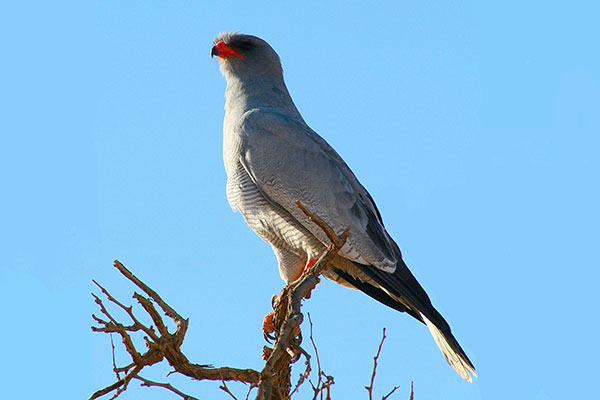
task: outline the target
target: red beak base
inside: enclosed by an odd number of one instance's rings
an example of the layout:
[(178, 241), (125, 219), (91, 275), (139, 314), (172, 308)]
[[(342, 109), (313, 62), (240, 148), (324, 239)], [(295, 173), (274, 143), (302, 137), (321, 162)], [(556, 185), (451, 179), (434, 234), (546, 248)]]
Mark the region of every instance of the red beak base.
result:
[(245, 58), (237, 52), (237, 51), (230, 46), (226, 44), (222, 41), (220, 41), (214, 46), (213, 47), (211, 51), (211, 57), (216, 55), (217, 56), (221, 58), (226, 58), (232, 56), (239, 58)]

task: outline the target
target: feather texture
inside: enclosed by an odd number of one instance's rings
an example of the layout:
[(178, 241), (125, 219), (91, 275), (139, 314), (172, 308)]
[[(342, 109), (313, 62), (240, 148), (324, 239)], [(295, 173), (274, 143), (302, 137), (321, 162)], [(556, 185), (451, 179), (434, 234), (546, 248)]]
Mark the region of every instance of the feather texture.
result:
[[(228, 177), (227, 198), (233, 209), (240, 211), (250, 228), (271, 245), (278, 259), (281, 276), (287, 283), (297, 278), (308, 258), (317, 258), (330, 242), (320, 228), (309, 222), (294, 203), (299, 200), (340, 235), (349, 226), (351, 233), (345, 245), (324, 272), (326, 277), (346, 286), (358, 289), (389, 307), (407, 313), (426, 325), (448, 363), (465, 379), (470, 381), (475, 374), (473, 365), (454, 337), (448, 324), (432, 305), (428, 296), (404, 262), (399, 248), (386, 230), (379, 212), (372, 198), (337, 152), (306, 124), (293, 102), (285, 85), (278, 55), (264, 40), (253, 36), (234, 33), (223, 33), (216, 38), (212, 54), (218, 55), (221, 69), (227, 79), (223, 150), (224, 162)], [(220, 41), (233, 50), (219, 56)]]

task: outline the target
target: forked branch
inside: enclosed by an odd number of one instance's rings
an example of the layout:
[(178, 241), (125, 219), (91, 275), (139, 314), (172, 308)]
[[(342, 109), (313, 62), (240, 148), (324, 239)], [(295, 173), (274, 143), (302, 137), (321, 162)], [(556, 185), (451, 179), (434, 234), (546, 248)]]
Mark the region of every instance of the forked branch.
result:
[[(114, 391), (113, 399), (122, 393), (133, 379), (141, 380), (143, 386), (161, 386), (187, 399), (194, 399), (174, 388), (169, 384), (161, 384), (147, 380), (139, 375), (142, 370), (165, 359), (173, 367), (174, 371), (198, 380), (231, 381), (239, 381), (254, 385), (258, 383), (260, 374), (256, 371), (251, 369), (239, 369), (226, 367), (214, 368), (210, 366), (191, 363), (181, 351), (180, 347), (183, 342), (188, 325), (188, 320), (183, 318), (173, 309), (153, 290), (140, 280), (116, 259), (114, 265), (122, 274), (144, 292), (148, 298), (136, 292), (133, 296), (152, 319), (154, 325), (147, 326), (140, 322), (134, 314), (132, 306), (126, 306), (117, 300), (103, 287), (94, 281), (108, 300), (126, 312), (132, 321), (131, 325), (125, 325), (117, 321), (111, 314), (97, 295), (92, 294), (105, 319), (92, 315), (98, 326), (92, 326), (94, 332), (115, 333), (120, 335), (126, 350), (131, 358), (131, 363), (123, 367), (113, 367), (115, 373), (124, 372), (125, 376), (114, 383), (92, 394), (90, 400), (98, 398)], [(140, 331), (145, 333), (146, 348), (144, 353), (137, 349), (132, 339), (131, 334)], [(176, 328), (175, 332), (170, 333), (154, 304), (158, 305), (165, 315), (171, 318), (175, 324)]]
[[(318, 225), (329, 237), (331, 244), (313, 267), (306, 271), (299, 279), (285, 287), (274, 302), (276, 336), (273, 348), (268, 350), (268, 356), (262, 371), (225, 367), (217, 368), (207, 365), (191, 363), (181, 350), (189, 322), (163, 300), (160, 295), (143, 282), (117, 260), (113, 263), (119, 272), (140, 289), (145, 295), (134, 292), (133, 297), (150, 317), (153, 323), (149, 326), (144, 324), (134, 315), (133, 306), (126, 306), (111, 295), (104, 287), (94, 281), (107, 300), (126, 312), (131, 322), (125, 325), (114, 318), (99, 296), (91, 293), (100, 310), (102, 317), (92, 315), (96, 325), (91, 327), (93, 331), (119, 335), (132, 362), (118, 368), (113, 357), (113, 369), (117, 376), (117, 381), (91, 395), (90, 400), (112, 393), (112, 400), (124, 392), (133, 379), (141, 381), (143, 386), (156, 386), (164, 388), (187, 400), (195, 398), (180, 391), (169, 384), (150, 381), (139, 375), (143, 369), (166, 359), (174, 371), (197, 380), (210, 380), (222, 382), (225, 391), (230, 393), (225, 383), (227, 381), (239, 381), (250, 385), (246, 399), (253, 387), (258, 387), (257, 399), (266, 400), (289, 399), (291, 386), (289, 382), (291, 366), (302, 354), (306, 356), (307, 369), (297, 385), (303, 384), (310, 372), (310, 356), (299, 346), (298, 331), (304, 317), (300, 311), (302, 299), (310, 297), (311, 292), (319, 281), (319, 276), (325, 267), (343, 246), (349, 234), (349, 228), (339, 236), (319, 218), (297, 201), (298, 207), (306, 214), (308, 219)], [(147, 347), (143, 350), (137, 349), (131, 334), (142, 332)], [(176, 329), (171, 333), (155, 305), (174, 322)], [(321, 387), (326, 391), (329, 399), (329, 388), (333, 383), (333, 377), (319, 375), (319, 383), (322, 377), (326, 379)]]

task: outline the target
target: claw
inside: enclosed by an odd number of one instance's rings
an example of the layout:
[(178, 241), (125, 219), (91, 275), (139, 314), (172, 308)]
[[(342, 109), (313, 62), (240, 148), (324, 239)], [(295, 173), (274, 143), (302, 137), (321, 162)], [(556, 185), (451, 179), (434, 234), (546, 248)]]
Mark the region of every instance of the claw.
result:
[(269, 313), (264, 317), (262, 325), (262, 329), (265, 334), (274, 332), (274, 324), (273, 320), (274, 316), (274, 311), (273, 311)]
[(263, 331), (263, 336), (265, 340), (266, 341), (270, 344), (272, 344), (275, 340), (275, 336), (269, 333)]
[(273, 343), (275, 340), (275, 335), (271, 334), (275, 331), (274, 325), (274, 321), (273, 321), (275, 314), (274, 310), (273, 311), (269, 313), (264, 317), (262, 325), (263, 335), (265, 339), (268, 343)]

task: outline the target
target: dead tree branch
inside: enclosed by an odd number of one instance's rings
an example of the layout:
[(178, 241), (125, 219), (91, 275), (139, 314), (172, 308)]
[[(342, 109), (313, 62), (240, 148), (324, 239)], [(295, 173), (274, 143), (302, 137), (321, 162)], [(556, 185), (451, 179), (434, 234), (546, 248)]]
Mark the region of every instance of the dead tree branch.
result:
[(325, 399), (328, 400), (330, 399), (330, 388), (334, 383), (333, 377), (326, 374), (322, 371), (321, 366), (320, 360), (317, 348), (313, 336), (313, 326), (311, 318), (309, 312), (308, 316), (310, 327), (310, 338), (313, 348), (317, 364), (317, 374), (318, 378), (316, 386), (311, 382), (310, 382), (314, 393), (313, 400), (316, 400), (319, 394), (321, 399), (323, 399), (323, 392), (325, 392)]
[[(154, 326), (147, 326), (141, 323), (133, 313), (132, 306), (126, 306), (117, 300), (103, 287), (94, 281), (109, 301), (115, 304), (126, 312), (132, 321), (132, 325), (124, 325), (118, 322), (109, 312), (98, 295), (92, 294), (102, 313), (107, 320), (91, 315), (99, 326), (92, 326), (93, 332), (115, 333), (120, 335), (126, 350), (130, 355), (132, 362), (124, 367), (118, 368), (114, 367), (115, 373), (126, 372), (125, 376), (114, 383), (92, 394), (90, 400), (98, 398), (116, 390), (113, 399), (125, 390), (132, 379), (142, 380), (144, 386), (158, 386), (167, 387), (160, 384), (153, 384), (138, 375), (141, 370), (166, 359), (176, 372), (198, 380), (231, 381), (238, 381), (256, 385), (260, 376), (259, 372), (251, 369), (239, 369), (226, 367), (214, 368), (210, 366), (191, 363), (181, 351), (180, 347), (183, 342), (188, 325), (188, 320), (183, 318), (163, 300), (159, 295), (140, 280), (116, 259), (114, 266), (149, 297), (145, 297), (137, 292), (132, 295), (144, 309), (153, 321)], [(138, 331), (145, 333), (146, 351), (142, 353), (136, 348), (130, 334)], [(175, 333), (170, 333), (154, 304), (158, 305), (166, 315), (172, 319), (176, 326)]]
[[(386, 330), (387, 329), (383, 328), (382, 337), (377, 350), (376, 354), (373, 359), (373, 367), (369, 385), (364, 387), (368, 393), (369, 400), (373, 400), (373, 389), (376, 372), (378, 364), (378, 360), (380, 355), (383, 344), (386, 338)], [(388, 394), (382, 397), (382, 400), (387, 400), (399, 387), (395, 385)], [(411, 385), (411, 393), (412, 391), (412, 383)]]
[(369, 400), (373, 400), (372, 395), (374, 381), (376, 373), (377, 366), (377, 362), (382, 348), (383, 343), (386, 337), (385, 332), (386, 330), (387, 329), (383, 328), (382, 338), (379, 344), (377, 352), (373, 360), (373, 367), (370, 382), (370, 384), (364, 388), (367, 390), (369, 396)]
[(339, 236), (323, 221), (317, 216), (313, 214), (297, 200), (296, 205), (303, 211), (310, 221), (319, 226), (327, 235), (330, 241), (330, 245), (314, 265), (302, 274), (300, 278), (284, 287), (273, 303), (274, 309), (273, 324), (275, 328), (276, 338), (273, 348), (269, 351), (265, 366), (261, 372), (258, 387), (258, 394), (257, 399), (280, 399), (289, 398), (290, 390), (290, 363), (295, 361), (292, 355), (298, 354), (298, 342), (296, 338), (299, 327), (303, 320), (303, 315), (301, 311), (301, 303), (304, 298), (309, 298), (312, 291), (319, 282), (319, 276), (323, 270), (344, 245), (349, 235), (349, 227)]
[[(103, 317), (92, 315), (97, 326), (92, 326), (93, 331), (119, 335), (125, 348), (131, 359), (131, 363), (118, 368), (113, 353), (113, 370), (117, 377), (117, 381), (91, 395), (90, 400), (112, 393), (114, 399), (126, 390), (132, 379), (140, 380), (143, 386), (160, 386), (187, 400), (195, 399), (168, 384), (150, 381), (138, 375), (143, 369), (166, 359), (174, 371), (197, 380), (210, 380), (222, 382), (221, 389), (234, 398), (225, 381), (239, 381), (250, 385), (246, 399), (254, 387), (258, 387), (257, 400), (285, 400), (290, 398), (290, 383), (291, 365), (304, 354), (307, 366), (293, 392), (311, 375), (310, 355), (300, 347), (299, 327), (302, 322), (301, 303), (304, 298), (309, 298), (312, 291), (319, 282), (319, 277), (322, 271), (344, 245), (349, 235), (349, 227), (339, 236), (317, 216), (312, 214), (300, 202), (295, 203), (305, 213), (308, 219), (320, 227), (328, 236), (330, 244), (313, 267), (304, 272), (298, 280), (284, 287), (273, 303), (274, 313), (275, 341), (272, 348), (265, 347), (266, 362), (261, 372), (250, 369), (240, 369), (227, 367), (215, 368), (211, 366), (191, 363), (180, 349), (187, 331), (189, 320), (185, 319), (171, 307), (152, 289), (138, 278), (116, 259), (114, 263), (115, 268), (146, 295), (134, 292), (133, 297), (153, 321), (151, 326), (144, 325), (134, 314), (132, 306), (125, 306), (98, 283), (94, 281), (108, 301), (124, 311), (132, 322), (128, 325), (118, 322), (108, 310), (100, 297), (91, 293)], [(334, 379), (322, 372), (312, 334), (311, 321), (311, 339), (317, 360), (319, 376), (314, 398), (325, 392), (326, 399), (330, 399), (330, 388)], [(146, 346), (145, 352), (137, 349), (132, 338), (133, 333), (142, 333)], [(175, 332), (171, 333), (155, 305), (175, 323)]]
[[(198, 380), (212, 380), (222, 382), (221, 389), (234, 399), (237, 399), (227, 386), (226, 381), (237, 381), (250, 384), (246, 397), (247, 400), (253, 387), (258, 387), (257, 400), (288, 400), (311, 375), (311, 356), (300, 346), (299, 327), (303, 320), (301, 309), (302, 299), (310, 297), (312, 291), (319, 282), (323, 270), (344, 245), (349, 235), (349, 227), (339, 236), (317, 216), (310, 213), (299, 201), (297, 205), (307, 217), (324, 231), (330, 240), (330, 244), (314, 266), (305, 271), (298, 280), (284, 287), (273, 302), (274, 314), (275, 342), (272, 348), (265, 347), (266, 363), (261, 372), (250, 369), (240, 369), (227, 367), (215, 368), (211, 366), (191, 363), (180, 349), (187, 331), (189, 320), (185, 319), (171, 307), (152, 289), (139, 279), (117, 260), (113, 263), (120, 273), (142, 290), (145, 296), (134, 291), (133, 296), (152, 320), (153, 325), (146, 326), (134, 315), (132, 306), (126, 306), (111, 295), (103, 286), (93, 280), (107, 300), (126, 312), (131, 321), (128, 326), (118, 322), (108, 310), (100, 297), (92, 293), (103, 317), (92, 316), (98, 326), (93, 326), (92, 331), (110, 333), (113, 358), (113, 369), (117, 378), (116, 382), (92, 394), (92, 400), (113, 392), (112, 400), (126, 390), (132, 379), (140, 380), (142, 386), (156, 386), (169, 390), (185, 400), (197, 400), (168, 384), (148, 380), (138, 375), (143, 369), (166, 359), (176, 372)], [(330, 399), (330, 388), (334, 383), (333, 377), (327, 375), (322, 371), (318, 353), (313, 336), (313, 325), (309, 314), (310, 338), (317, 364), (317, 385), (310, 381), (314, 394), (313, 399)], [(119, 335), (127, 352), (131, 358), (131, 363), (117, 368), (112, 339), (112, 332)], [(306, 368), (292, 391), (290, 381), (291, 367), (301, 356), (305, 357)], [(371, 400), (378, 359), (386, 336), (384, 331), (375, 357), (369, 386), (365, 387)], [(143, 332), (147, 350), (143, 353), (137, 349), (130, 334)], [(170, 333), (155, 304), (176, 324), (175, 332)], [(381, 399), (386, 400), (399, 388), (395, 387)], [(411, 384), (411, 400), (413, 396), (413, 389)]]
[(151, 381), (137, 375), (133, 378), (142, 381), (141, 386), (145, 386), (149, 387), (154, 386), (161, 387), (167, 389), (183, 398), (185, 400), (198, 400), (197, 398), (193, 397), (182, 392), (175, 388), (169, 383), (162, 383)]
[[(110, 334), (113, 357), (113, 369), (117, 378), (116, 382), (92, 394), (90, 400), (112, 393), (111, 399), (118, 397), (134, 379), (141, 381), (141, 386), (157, 386), (168, 390), (187, 400), (196, 399), (180, 391), (168, 383), (153, 382), (138, 375), (143, 369), (166, 359), (173, 371), (197, 380), (210, 380), (222, 382), (221, 389), (232, 397), (236, 398), (227, 386), (226, 381), (244, 382), (250, 385), (246, 396), (247, 400), (253, 388), (258, 388), (257, 400), (288, 400), (308, 378), (312, 370), (310, 364), (311, 356), (300, 345), (299, 327), (304, 318), (301, 312), (302, 300), (310, 297), (311, 292), (319, 282), (319, 277), (323, 270), (344, 245), (350, 233), (349, 227), (339, 236), (323, 221), (304, 207), (299, 201), (295, 203), (305, 213), (308, 219), (316, 224), (327, 234), (330, 244), (313, 267), (309, 268), (294, 282), (284, 287), (273, 302), (274, 315), (275, 341), (272, 348), (265, 347), (265, 365), (262, 371), (226, 367), (216, 368), (211, 366), (191, 363), (181, 350), (189, 322), (170, 306), (152, 289), (138, 278), (116, 259), (114, 265), (118, 271), (141, 290), (143, 294), (134, 291), (133, 297), (151, 319), (152, 325), (145, 325), (134, 315), (133, 306), (125, 306), (97, 282), (93, 281), (108, 301), (125, 312), (131, 321), (128, 325), (119, 322), (110, 312), (100, 297), (91, 293), (100, 310), (101, 317), (91, 314), (97, 326), (92, 326), (92, 331)], [(316, 386), (311, 382), (315, 397), (330, 399), (330, 389), (334, 378), (322, 372), (319, 357), (312, 333), (312, 322), (309, 315), (310, 327), (310, 339), (317, 359), (318, 377)], [(126, 365), (118, 368), (114, 353), (113, 333), (119, 335), (132, 361)], [(300, 377), (292, 393), (290, 381), (291, 367), (302, 355), (306, 358), (306, 368)], [(132, 337), (134, 333), (143, 334), (146, 347), (143, 351), (137, 348)], [(170, 332), (159, 310), (175, 323), (175, 332)]]

